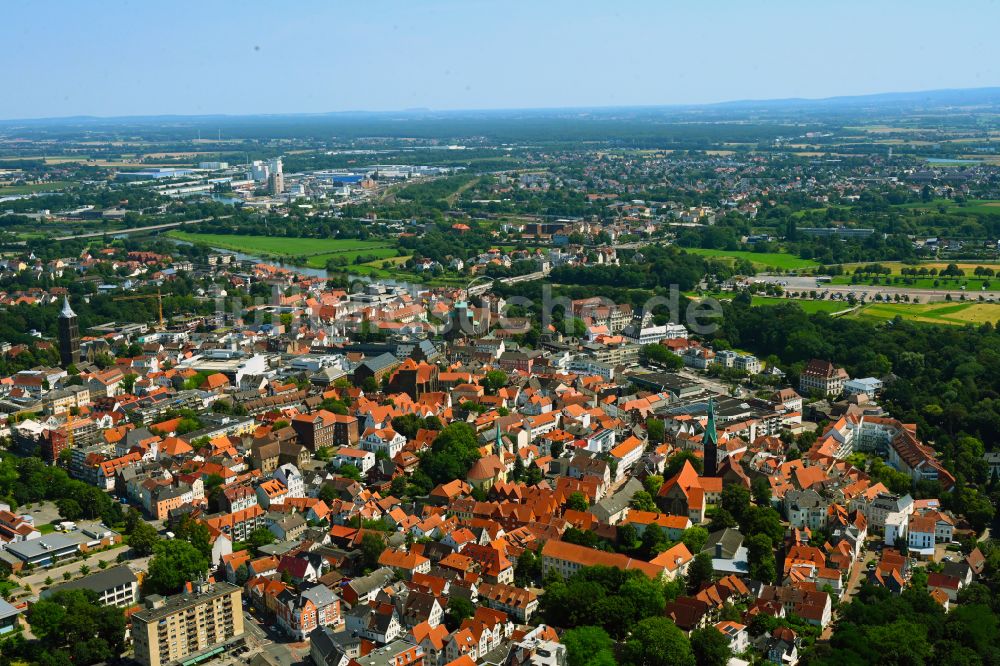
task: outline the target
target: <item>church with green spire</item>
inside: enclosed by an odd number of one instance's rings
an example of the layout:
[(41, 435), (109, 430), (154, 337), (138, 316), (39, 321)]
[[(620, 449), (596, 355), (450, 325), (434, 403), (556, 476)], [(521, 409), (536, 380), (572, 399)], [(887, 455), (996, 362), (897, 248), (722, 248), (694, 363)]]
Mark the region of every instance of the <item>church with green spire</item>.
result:
[(718, 476), (718, 436), (716, 426), (714, 406), (714, 400), (710, 398), (708, 403), (707, 416), (707, 421), (703, 437), (704, 465), (703, 477), (714, 477)]

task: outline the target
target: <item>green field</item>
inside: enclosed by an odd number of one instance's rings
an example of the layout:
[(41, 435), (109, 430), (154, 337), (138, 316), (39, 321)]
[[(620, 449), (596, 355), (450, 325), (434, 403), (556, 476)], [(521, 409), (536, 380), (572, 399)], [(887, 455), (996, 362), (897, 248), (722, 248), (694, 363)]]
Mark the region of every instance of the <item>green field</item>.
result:
[(850, 305), (842, 301), (814, 300), (807, 300), (791, 299), (776, 297), (758, 296), (754, 295), (752, 299), (752, 306), (761, 306), (776, 305), (784, 303), (794, 303), (800, 307), (805, 312), (810, 314), (820, 312), (832, 313), (850, 309)]
[(749, 251), (737, 251), (696, 248), (684, 248), (687, 252), (715, 258), (722, 258), (745, 259), (751, 262), (756, 268), (779, 268), (785, 270), (797, 270), (814, 268), (819, 265), (813, 260), (803, 259), (787, 253), (761, 253)]
[(898, 316), (908, 320), (926, 323), (954, 325), (981, 324), (988, 322), (995, 323), (1000, 319), (1000, 304), (983, 303), (970, 301), (959, 303), (939, 303), (925, 304), (887, 303), (883, 304), (875, 303), (866, 306), (852, 316), (864, 319), (877, 320), (891, 320)]
[(357, 256), (368, 255), (381, 258), (394, 257), (397, 253), (394, 247), (385, 241), (366, 241), (354, 239), (336, 239), (271, 237), (267, 236), (246, 236), (223, 234), (207, 234), (179, 231), (171, 231), (167, 235), (172, 238), (255, 255), (283, 259), (305, 257), (307, 266), (318, 268), (324, 268), (329, 260), (335, 257), (343, 257), (348, 263), (344, 270), (350, 270), (350, 265)]
[(39, 192), (52, 192), (61, 190), (72, 184), (70, 181), (52, 181), (45, 183), (4, 186), (0, 186), (0, 196), (25, 194), (29, 194)]
[(948, 213), (995, 214), (1000, 215), (1000, 200), (968, 200), (962, 205), (950, 199), (936, 199), (930, 202), (916, 202), (896, 205), (896, 207), (931, 211), (935, 212), (942, 208)]
[[(869, 303), (852, 312), (845, 313), (845, 316), (879, 322), (895, 319), (897, 316), (910, 321), (933, 324), (958, 325), (993, 323), (1000, 321), (1000, 304), (966, 301), (968, 302), (939, 302), (927, 304), (897, 303)], [(772, 306), (784, 303), (794, 303), (810, 314), (820, 312), (834, 313), (852, 309), (848, 303), (841, 301), (790, 299), (774, 297), (754, 296), (752, 302), (753, 306)]]
[[(1000, 274), (1000, 264), (988, 261), (958, 261), (954, 262), (932, 261), (912, 265), (895, 262), (876, 262), (892, 271), (889, 276), (879, 276), (879, 285), (886, 285), (885, 277), (891, 277), (893, 285), (904, 286), (921, 289), (963, 291), (973, 294), (983, 290), (1000, 290), (1000, 277), (991, 277), (978, 278), (973, 274), (977, 267), (991, 268)], [(946, 268), (952, 262), (966, 274), (960, 277), (920, 276), (903, 276), (900, 271), (904, 268), (925, 268), (940, 271)], [(855, 284), (860, 286), (872, 284), (871, 278), (862, 275), (862, 282), (853, 282), (853, 268), (866, 264), (846, 264), (842, 266), (846, 274), (833, 277), (832, 283), (843, 285)]]

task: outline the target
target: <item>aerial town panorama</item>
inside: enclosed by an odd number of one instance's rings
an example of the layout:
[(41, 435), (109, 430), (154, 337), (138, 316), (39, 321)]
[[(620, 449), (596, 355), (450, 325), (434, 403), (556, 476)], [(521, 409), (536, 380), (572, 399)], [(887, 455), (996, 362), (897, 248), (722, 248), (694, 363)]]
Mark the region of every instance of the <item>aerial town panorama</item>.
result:
[[(733, 102), (620, 105), (616, 96), (584, 106), (513, 101), (503, 109), (292, 113), (181, 113), (76, 113), (76, 99), (36, 112), (1, 109), (0, 184), (0, 666), (507, 666), (1000, 665), (1000, 330), (1000, 88), (966, 87), (917, 92)], [(356, 89), (346, 110), (365, 107), (365, 89)]]

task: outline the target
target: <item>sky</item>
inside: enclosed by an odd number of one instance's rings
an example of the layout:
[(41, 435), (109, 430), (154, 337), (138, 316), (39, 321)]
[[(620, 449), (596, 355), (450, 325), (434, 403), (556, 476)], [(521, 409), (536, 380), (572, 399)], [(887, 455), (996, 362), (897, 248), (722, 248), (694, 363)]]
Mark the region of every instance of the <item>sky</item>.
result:
[(189, 0), (4, 0), (0, 9), (0, 119), (94, 115), (98, 116), (289, 113), (427, 108), (439, 110), (664, 105), (755, 99), (831, 96), (1000, 85), (1000, 0), (929, 1), (925, 0), (555, 0), (367, 0), (363, 1)]

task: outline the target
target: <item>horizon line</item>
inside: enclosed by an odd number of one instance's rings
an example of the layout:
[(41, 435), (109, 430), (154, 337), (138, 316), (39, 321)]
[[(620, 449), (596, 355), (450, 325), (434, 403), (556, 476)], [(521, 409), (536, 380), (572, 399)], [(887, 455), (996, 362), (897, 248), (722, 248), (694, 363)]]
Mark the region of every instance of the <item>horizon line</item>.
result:
[(164, 118), (179, 119), (223, 118), (228, 119), (271, 117), (310, 117), (348, 115), (365, 115), (370, 116), (400, 114), (446, 114), (514, 112), (547, 112), (679, 109), (704, 108), (758, 104), (805, 103), (821, 104), (825, 102), (862, 100), (883, 97), (900, 97), (939, 94), (995, 91), (1000, 102), (1000, 85), (965, 88), (942, 88), (839, 95), (820, 97), (789, 97), (732, 99), (713, 102), (605, 105), (581, 105), (538, 107), (531, 106), (452, 108), (416, 107), (382, 110), (367, 110), (363, 109), (298, 112), (207, 113), (199, 114), (187, 113), (104, 115), (84, 114), (11, 118), (0, 118), (0, 123), (29, 123), (86, 120), (108, 121)]

